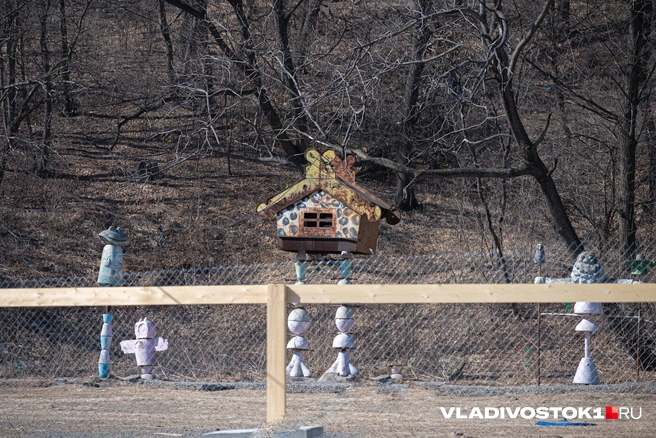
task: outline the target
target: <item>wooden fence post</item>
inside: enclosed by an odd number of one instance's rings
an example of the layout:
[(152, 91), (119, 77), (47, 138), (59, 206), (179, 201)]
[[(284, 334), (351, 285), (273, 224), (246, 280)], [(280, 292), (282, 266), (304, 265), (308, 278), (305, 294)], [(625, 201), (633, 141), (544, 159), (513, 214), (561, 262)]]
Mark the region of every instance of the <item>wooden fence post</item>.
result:
[(267, 294), (267, 422), (281, 420), (286, 414), (286, 298), (287, 287), (281, 283), (273, 285), (268, 285)]

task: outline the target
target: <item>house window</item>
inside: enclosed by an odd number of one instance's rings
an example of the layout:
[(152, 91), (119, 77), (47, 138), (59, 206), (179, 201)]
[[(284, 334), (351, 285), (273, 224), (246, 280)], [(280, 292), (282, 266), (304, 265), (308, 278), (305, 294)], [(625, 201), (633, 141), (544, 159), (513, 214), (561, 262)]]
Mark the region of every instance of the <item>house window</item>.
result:
[(324, 230), (333, 228), (333, 214), (326, 212), (305, 212), (303, 220), (303, 227), (306, 229), (318, 228)]

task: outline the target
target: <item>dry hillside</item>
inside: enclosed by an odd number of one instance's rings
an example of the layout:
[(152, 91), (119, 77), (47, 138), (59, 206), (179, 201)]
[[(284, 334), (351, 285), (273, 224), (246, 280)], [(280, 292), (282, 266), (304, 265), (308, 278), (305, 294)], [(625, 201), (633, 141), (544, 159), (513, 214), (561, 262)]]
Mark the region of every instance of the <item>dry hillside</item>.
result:
[[(0, 279), (94, 275), (102, 246), (97, 234), (111, 225), (124, 227), (131, 240), (125, 254), (127, 270), (139, 271), (291, 260), (293, 255), (276, 251), (273, 225), (254, 214), (257, 205), (301, 177), (288, 148), (346, 149), (391, 161), (358, 160), (358, 182), (386, 201), (398, 202), (399, 175), (389, 165), (398, 161), (422, 171), (517, 167), (527, 160), (508, 123), (492, 70), (486, 71), (476, 59), (489, 51), (479, 29), (451, 9), (458, 6), (478, 14), (478, 2), (300, 2), (295, 8), (282, 2), (282, 12), (266, 2), (234, 2), (233, 7), (214, 1), (181, 2), (194, 10), (167, 1), (73, 0), (39, 9), (32, 0), (7, 0), (0, 43), (2, 175), (0, 179)], [(505, 251), (531, 250), (537, 242), (545, 242), (555, 251), (563, 251), (539, 179), (552, 178), (579, 237), (596, 243), (618, 239), (621, 183), (622, 81), (613, 79), (624, 71), (630, 53), (625, 36), (630, 11), (623, 2), (594, 2), (556, 2), (517, 61), (514, 96), (526, 130), (549, 173), (537, 178), (529, 174), (511, 179), (426, 178), (413, 185), (417, 208), (402, 212), (401, 224), (381, 227), (379, 253), (402, 255), (494, 250), (493, 229)], [(639, 242), (651, 239), (656, 160), (650, 153), (651, 112), (641, 105), (634, 207)], [(549, 2), (521, 1), (505, 8), (509, 55)], [(407, 109), (407, 85), (415, 64), (422, 63), (416, 119)], [(158, 171), (146, 179), (139, 170), (141, 165)], [(651, 76), (642, 80), (647, 106)], [(431, 39), (419, 54), (421, 34)], [(303, 95), (303, 109), (293, 93)]]

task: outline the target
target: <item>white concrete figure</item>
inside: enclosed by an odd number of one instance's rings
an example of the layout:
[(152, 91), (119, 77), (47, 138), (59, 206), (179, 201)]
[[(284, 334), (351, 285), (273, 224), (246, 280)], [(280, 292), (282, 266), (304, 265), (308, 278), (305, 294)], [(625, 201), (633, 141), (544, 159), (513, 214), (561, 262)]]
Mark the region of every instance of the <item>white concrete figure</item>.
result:
[(334, 339), (333, 344), (333, 348), (339, 349), (338, 358), (326, 372), (334, 374), (344, 377), (351, 375), (355, 375), (359, 374), (357, 368), (352, 365), (347, 350), (355, 348), (355, 342), (352, 336), (346, 332), (354, 326), (353, 313), (351, 308), (345, 306), (341, 306), (337, 309), (335, 321), (337, 327), (340, 332)]
[(574, 306), (574, 313), (584, 315), (603, 315), (603, 308), (601, 303), (597, 302), (576, 302)]
[[(594, 385), (600, 383), (597, 372), (596, 366), (593, 359), (590, 355), (590, 347), (591, 333), (598, 331), (599, 327), (589, 319), (585, 318), (577, 325), (575, 330), (584, 333), (585, 350), (584, 355), (580, 362), (573, 380), (574, 384), (583, 384)], [(580, 284), (603, 283), (606, 279), (603, 268), (596, 255), (592, 252), (587, 251), (580, 253), (574, 264), (571, 274), (572, 282)], [(603, 315), (603, 309), (602, 304), (598, 302), (576, 302), (574, 306), (574, 313), (587, 316), (592, 315)]]
[[(595, 254), (589, 251), (585, 251), (578, 255), (571, 272), (570, 278), (558, 278), (538, 277), (534, 280), (536, 284), (568, 284), (618, 283), (623, 284), (640, 283), (631, 279), (620, 279), (606, 278), (602, 266)], [(600, 384), (595, 364), (590, 354), (590, 346), (591, 334), (599, 330), (598, 326), (586, 317), (576, 327), (576, 331), (585, 333), (585, 354), (580, 363), (572, 383), (579, 384)], [(577, 302), (574, 306), (574, 313), (584, 316), (597, 315), (603, 315), (603, 308), (600, 302)]]
[(156, 335), (155, 324), (146, 317), (135, 324), (135, 331), (136, 339), (123, 341), (120, 344), (122, 351), (126, 354), (135, 354), (137, 365), (142, 369), (141, 379), (151, 380), (155, 378), (151, 373), (153, 365), (156, 363), (156, 352), (163, 351), (168, 349), (168, 340), (160, 338), (155, 338)]
[(122, 247), (128, 243), (128, 238), (121, 227), (116, 228), (112, 226), (107, 230), (100, 232), (99, 236), (106, 245), (103, 249), (97, 283), (104, 286), (119, 286), (123, 285), (123, 251)]
[(109, 349), (111, 345), (112, 333), (112, 326), (111, 322), (114, 315), (108, 314), (103, 314), (103, 324), (100, 337), (101, 345), (101, 351), (98, 364), (99, 366), (99, 376), (101, 379), (105, 379), (109, 377), (110, 365), (110, 358)]
[(572, 383), (579, 384), (598, 384), (600, 383), (595, 365), (593, 360), (590, 356), (590, 340), (591, 334), (599, 330), (599, 326), (585, 317), (574, 329), (578, 332), (583, 332), (585, 339), (585, 349), (584, 356), (581, 360)]
[(289, 364), (286, 368), (286, 375), (293, 377), (311, 377), (312, 373), (304, 363), (304, 356), (303, 352), (310, 349), (309, 344), (303, 335), (309, 328), (311, 321), (309, 313), (304, 309), (299, 307), (291, 311), (288, 317), (288, 328), (295, 336), (287, 343), (287, 349), (293, 350), (293, 356)]

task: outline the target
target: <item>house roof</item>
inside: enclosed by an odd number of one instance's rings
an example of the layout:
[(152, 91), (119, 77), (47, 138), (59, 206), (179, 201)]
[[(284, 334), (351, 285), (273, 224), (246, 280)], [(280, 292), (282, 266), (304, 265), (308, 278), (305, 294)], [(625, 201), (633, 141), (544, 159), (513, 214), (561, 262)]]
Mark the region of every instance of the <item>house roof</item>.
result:
[(271, 218), (276, 216), (278, 212), (284, 209), (307, 196), (319, 190), (323, 190), (333, 197), (346, 205), (360, 215), (366, 215), (369, 221), (376, 221), (384, 218), (391, 225), (397, 224), (400, 220), (400, 215), (395, 208), (377, 197), (355, 182), (355, 171), (351, 168), (355, 161), (355, 156), (350, 156), (344, 161), (337, 157), (334, 151), (329, 150), (321, 154), (312, 148), (305, 152), (305, 157), (308, 162), (305, 167), (305, 178), (282, 191), (257, 207), (257, 211), (261, 216)]

